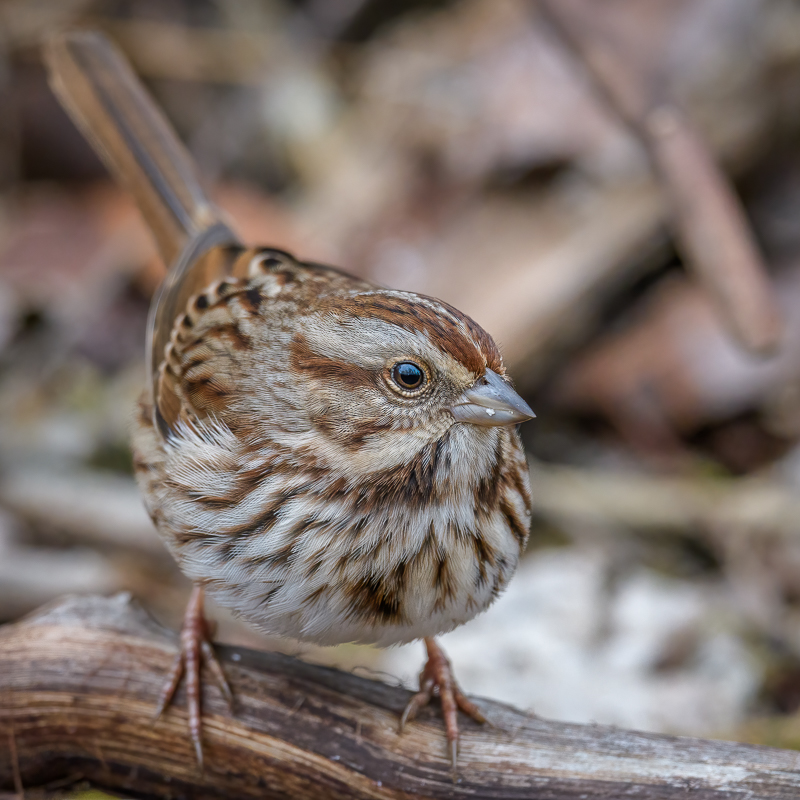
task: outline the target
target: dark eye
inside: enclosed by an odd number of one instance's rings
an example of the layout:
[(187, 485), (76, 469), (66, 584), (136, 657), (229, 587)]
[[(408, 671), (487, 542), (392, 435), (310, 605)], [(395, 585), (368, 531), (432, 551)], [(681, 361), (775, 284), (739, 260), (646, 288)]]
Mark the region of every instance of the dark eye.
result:
[(406, 361), (397, 364), (392, 368), (391, 375), (393, 381), (404, 391), (412, 391), (418, 389), (423, 383), (425, 379), (425, 373), (420, 367), (412, 362)]

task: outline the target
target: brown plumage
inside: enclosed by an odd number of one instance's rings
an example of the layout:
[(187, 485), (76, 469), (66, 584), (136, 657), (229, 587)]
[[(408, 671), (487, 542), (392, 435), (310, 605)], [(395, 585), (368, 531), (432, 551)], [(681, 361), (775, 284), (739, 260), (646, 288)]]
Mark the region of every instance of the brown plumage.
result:
[(526, 463), (514, 425), (533, 414), (510, 386), (499, 351), (490, 336), (468, 317), (440, 300), (382, 289), (329, 267), (299, 262), (288, 253), (270, 248), (244, 249), (199, 189), (190, 160), (116, 51), (98, 34), (76, 33), (52, 41), (48, 54), (55, 89), (114, 171), (134, 193), (168, 263), (175, 261), (151, 312), (149, 340), (150, 378), (132, 431), (136, 474), (149, 512), (166, 545), (195, 586), (182, 639), (182, 654), (162, 699), (163, 711), (185, 666), (191, 673), (191, 732), (201, 759), (198, 672), (202, 658), (222, 677), (206, 639), (201, 603), (204, 590), (262, 631), (322, 644), (358, 641), (383, 645), (425, 638), (429, 655), (420, 690), (403, 716), (403, 723), (437, 691), (441, 697), (454, 764), (457, 738), (456, 707), (480, 719), (480, 712), (458, 692), (447, 661), (432, 638), (465, 622), (486, 608), (507, 585), (527, 541), (531, 502)]

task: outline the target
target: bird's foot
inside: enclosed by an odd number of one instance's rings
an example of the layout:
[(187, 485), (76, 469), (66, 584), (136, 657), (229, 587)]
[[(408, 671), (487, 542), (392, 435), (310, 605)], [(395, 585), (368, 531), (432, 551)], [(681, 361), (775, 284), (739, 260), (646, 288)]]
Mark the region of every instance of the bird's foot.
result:
[(401, 732), (407, 722), (415, 716), (419, 710), (429, 703), (434, 694), (439, 694), (445, 725), (448, 747), (454, 780), (456, 776), (459, 734), (457, 714), (458, 708), (479, 723), (487, 722), (479, 708), (464, 695), (455, 681), (450, 663), (442, 650), (433, 638), (425, 638), (428, 659), (420, 675), (420, 690), (410, 700), (402, 714), (399, 727)]
[(154, 719), (158, 719), (171, 703), (182, 676), (186, 674), (186, 685), (189, 731), (199, 766), (203, 767), (201, 695), (202, 697), (201, 668), (204, 663), (210, 671), (230, 709), (232, 702), (232, 694), (221, 666), (214, 652), (210, 638), (208, 624), (204, 616), (203, 601), (203, 588), (195, 587), (192, 591), (186, 610), (180, 637), (180, 648), (161, 693)]

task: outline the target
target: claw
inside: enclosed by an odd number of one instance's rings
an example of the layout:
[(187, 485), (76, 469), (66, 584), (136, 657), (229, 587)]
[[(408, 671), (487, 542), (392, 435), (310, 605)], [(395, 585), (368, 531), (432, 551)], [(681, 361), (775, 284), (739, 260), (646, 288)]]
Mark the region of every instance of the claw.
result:
[(204, 764), (202, 744), (200, 737), (195, 737), (194, 732), (192, 732), (191, 736), (195, 752), (197, 762), (201, 772), (205, 771), (204, 770)]
[(435, 684), (434, 678), (427, 677), (424, 670), (420, 677), (420, 691), (411, 698), (407, 704), (401, 716), (399, 727), (399, 732), (402, 733), (406, 723), (410, 721), (415, 717), (419, 710), (429, 703), (432, 697)]
[(407, 723), (413, 719), (420, 709), (429, 703), (436, 691), (439, 695), (444, 719), (453, 780), (457, 780), (457, 759), (459, 735), (457, 713), (459, 709), (479, 723), (485, 723), (486, 719), (478, 707), (463, 694), (454, 679), (450, 663), (434, 639), (425, 638), (428, 659), (420, 677), (420, 690), (410, 699), (401, 716), (399, 723), (400, 734)]
[(160, 717), (172, 702), (182, 676), (186, 674), (186, 685), (189, 731), (198, 764), (202, 770), (204, 762), (202, 744), (202, 700), (201, 665), (205, 664), (210, 671), (230, 709), (232, 705), (233, 696), (221, 666), (208, 639), (208, 630), (203, 611), (203, 588), (194, 587), (185, 613), (183, 626), (180, 637), (180, 650), (170, 670), (169, 677), (161, 692), (154, 717), (154, 721)]

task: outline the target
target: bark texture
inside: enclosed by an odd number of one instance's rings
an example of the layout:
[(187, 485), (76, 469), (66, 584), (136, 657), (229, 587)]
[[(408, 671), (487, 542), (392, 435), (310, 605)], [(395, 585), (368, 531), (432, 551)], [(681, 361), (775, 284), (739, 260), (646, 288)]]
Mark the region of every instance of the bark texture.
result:
[(436, 708), (425, 709), (400, 737), (397, 732), (398, 716), (410, 694), (403, 689), (274, 654), (221, 646), (219, 654), (236, 697), (232, 715), (214, 686), (205, 685), (204, 770), (197, 768), (187, 731), (183, 691), (160, 721), (151, 720), (160, 689), (176, 651), (177, 637), (161, 628), (126, 593), (112, 597), (70, 597), (20, 622), (0, 628), (0, 791), (13, 792), (20, 782), (27, 789), (72, 776), (100, 787), (139, 797), (244, 798), (536, 798), (559, 800), (570, 798), (795, 798), (800, 795), (800, 753), (734, 743), (644, 734), (600, 726), (583, 726), (540, 719), (489, 701), (479, 703), (495, 726), (480, 726), (463, 717), (458, 782), (451, 780), (442, 722)]

